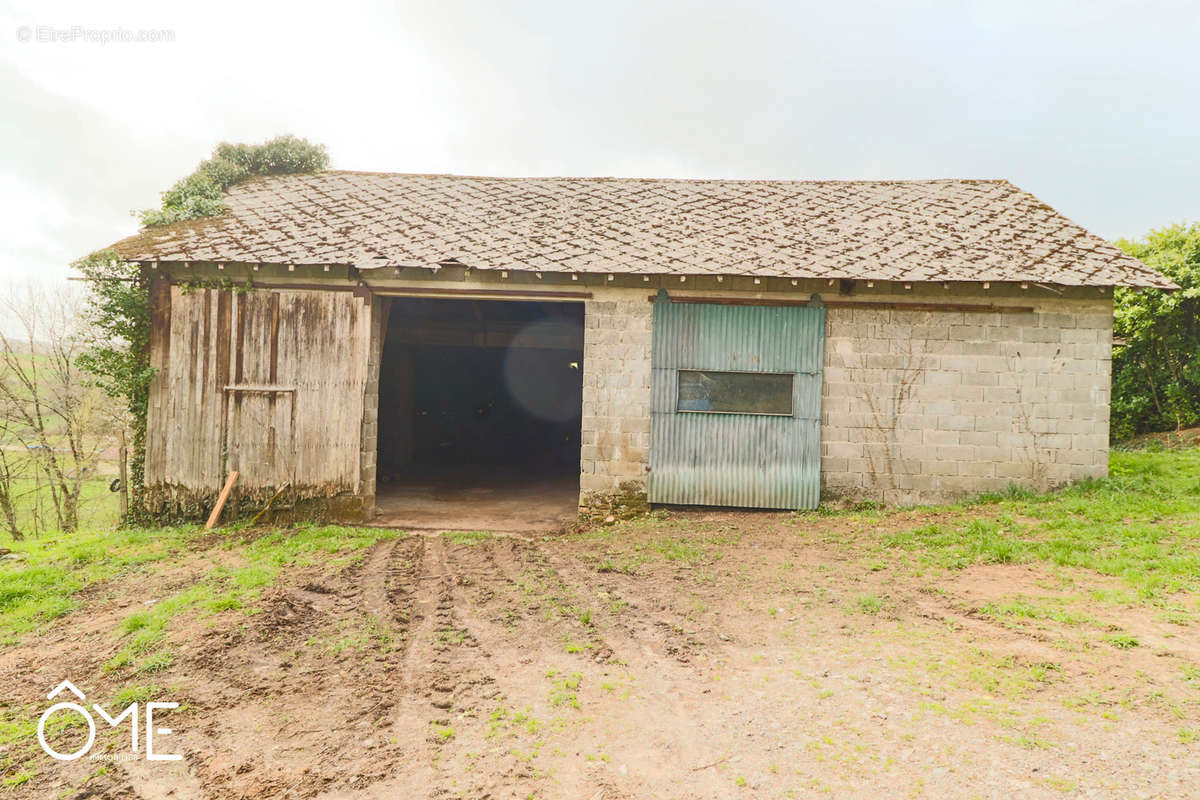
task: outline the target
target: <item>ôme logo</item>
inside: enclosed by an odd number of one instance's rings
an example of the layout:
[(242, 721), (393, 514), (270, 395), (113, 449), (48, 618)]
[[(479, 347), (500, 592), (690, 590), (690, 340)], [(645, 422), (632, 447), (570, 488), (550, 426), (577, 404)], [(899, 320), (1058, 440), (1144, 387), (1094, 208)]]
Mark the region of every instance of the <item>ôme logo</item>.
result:
[[(87, 698), (70, 680), (64, 680), (47, 695), (47, 699), (52, 700), (65, 691), (74, 695), (80, 702), (66, 701), (56, 703), (45, 710), (40, 717), (37, 728), (38, 741), (45, 752), (59, 761), (71, 761), (81, 758), (91, 750), (96, 738), (96, 723), (90, 711), (83, 705)], [(83, 746), (73, 752), (64, 754), (57, 751), (48, 743), (45, 734), (46, 722), (55, 714), (69, 712), (80, 715), (88, 725), (88, 736)], [(175, 761), (183, 759), (181, 754), (161, 753), (154, 752), (154, 737), (172, 734), (171, 728), (155, 727), (153, 719), (155, 711), (177, 708), (179, 704), (175, 702), (146, 702), (145, 707), (145, 756), (147, 760), (160, 761)], [(136, 700), (116, 716), (112, 716), (99, 704), (93, 703), (91, 707), (110, 727), (117, 727), (128, 717), (131, 734), (131, 748), (134, 753), (139, 752), (139, 704)]]

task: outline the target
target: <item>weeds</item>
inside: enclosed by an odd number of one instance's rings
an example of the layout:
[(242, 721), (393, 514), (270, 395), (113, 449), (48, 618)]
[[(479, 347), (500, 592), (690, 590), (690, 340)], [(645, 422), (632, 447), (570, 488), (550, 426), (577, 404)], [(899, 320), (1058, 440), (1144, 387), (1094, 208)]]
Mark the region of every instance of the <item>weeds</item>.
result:
[[(132, 667), (138, 673), (158, 672), (171, 667), (174, 658), (164, 649), (167, 627), (183, 615), (199, 610), (212, 614), (230, 611), (256, 613), (263, 588), (273, 583), (283, 568), (314, 565), (318, 562), (336, 567), (360, 557), (363, 549), (377, 540), (392, 535), (387, 532), (329, 526), (312, 526), (283, 531), (273, 531), (244, 544), (240, 553), (243, 563), (233, 566), (218, 565), (208, 569), (188, 588), (155, 602), (149, 607), (129, 615), (118, 626), (117, 632), (123, 641), (118, 651), (103, 667), (110, 672)], [(355, 635), (327, 644), (333, 653), (362, 645), (365, 635)], [(231, 537), (226, 546), (237, 547), (237, 538)]]
[[(567, 705), (576, 709), (581, 708), (577, 693), (583, 677), (581, 672), (575, 672), (568, 676), (560, 677), (553, 681), (553, 687), (548, 696), (548, 701), (553, 708)], [(547, 677), (554, 677), (557, 673), (551, 671)]]
[(883, 603), (881, 599), (874, 595), (864, 595), (856, 598), (855, 603), (857, 610), (865, 614), (874, 615), (879, 614), (883, 607)]
[(1132, 636), (1125, 634), (1113, 634), (1104, 637), (1104, 641), (1116, 648), (1122, 650), (1131, 649), (1139, 645), (1138, 640)]
[(470, 546), (474, 546), (494, 538), (490, 532), (482, 531), (451, 531), (443, 534), (443, 537), (448, 541), (455, 544)]

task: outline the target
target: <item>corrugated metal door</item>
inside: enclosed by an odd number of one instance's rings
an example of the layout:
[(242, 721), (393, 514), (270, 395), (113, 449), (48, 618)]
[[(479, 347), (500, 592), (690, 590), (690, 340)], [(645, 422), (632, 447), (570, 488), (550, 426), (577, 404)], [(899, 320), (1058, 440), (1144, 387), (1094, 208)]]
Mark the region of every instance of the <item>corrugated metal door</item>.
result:
[[(794, 509), (817, 508), (820, 491), (820, 411), (825, 321), (825, 309), (816, 295), (808, 306), (746, 306), (671, 302), (662, 292), (654, 307), (649, 501), (659, 503)], [(702, 381), (786, 385), (787, 376), (791, 376), (790, 409), (784, 398), (773, 405), (757, 405), (741, 396), (731, 405), (694, 397)], [(680, 402), (681, 378), (687, 396)], [(734, 407), (752, 410), (706, 410)], [(752, 409), (771, 408), (766, 414)]]

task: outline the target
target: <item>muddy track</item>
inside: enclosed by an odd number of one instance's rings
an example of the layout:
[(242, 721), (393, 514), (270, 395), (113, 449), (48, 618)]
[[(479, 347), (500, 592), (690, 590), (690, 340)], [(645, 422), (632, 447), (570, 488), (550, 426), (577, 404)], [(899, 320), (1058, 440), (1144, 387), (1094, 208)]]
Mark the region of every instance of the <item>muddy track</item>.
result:
[[(805, 543), (762, 530), (759, 517), (731, 517), (732, 535), (697, 520), (697, 536), (721, 555), (688, 560), (666, 553), (658, 543), (683, 538), (678, 524), (614, 531), (610, 537), (521, 538), (478, 535), (412, 535), (378, 541), (354, 565), (289, 568), (262, 594), (259, 613), (181, 614), (168, 631), (173, 662), (160, 673), (102, 672), (121, 640), (112, 634), (121, 617), (138, 610), (139, 598), (176, 590), (194, 564), (125, 580), (124, 605), (96, 596), (85, 616), (71, 615), (73, 638), (56, 629), (0, 659), (11, 698), (44, 696), (43, 685), (62, 672), (89, 680), (89, 690), (108, 698), (127, 685), (159, 688), (187, 708), (161, 721), (176, 730), (168, 745), (185, 757), (176, 767), (142, 760), (112, 764), (42, 765), (12, 796), (174, 800), (285, 798), (309, 800), (577, 798), (831, 796), (1061, 796), (1069, 778), (1081, 796), (1192, 796), (1200, 776), (1194, 757), (1200, 737), (1195, 620), (1164, 620), (1161, 608), (1094, 603), (1085, 589), (1120, 587), (1117, 579), (1066, 584), (1058, 572), (1029, 565), (981, 565), (948, 575), (914, 574), (904, 554), (887, 573), (867, 569), (876, 539), (844, 555), (820, 538), (821, 519), (806, 520)], [(1058, 607), (1084, 621), (983, 613), (987, 603), (1012, 600)], [(885, 597), (879, 613), (855, 605), (868, 592)], [(1129, 650), (1105, 641), (1122, 630), (1139, 641)]]
[[(649, 579), (626, 576), (619, 583), (615, 577), (596, 572), (582, 565), (576, 558), (548, 549), (541, 551), (540, 558), (546, 569), (552, 570), (569, 592), (588, 608), (598, 629), (614, 642), (619, 655), (627, 660), (630, 653), (661, 663), (661, 659), (670, 659), (682, 664), (689, 664), (698, 651), (707, 646), (692, 629), (691, 624), (650, 593), (639, 590), (638, 583), (649, 584)], [(652, 616), (649, 612), (658, 609)]]
[[(527, 573), (535, 578), (535, 585), (543, 597), (548, 619), (577, 644), (586, 645), (586, 657), (599, 663), (605, 663), (614, 657), (614, 646), (608, 639), (614, 631), (612, 626), (601, 623), (610, 615), (596, 594), (594, 585), (585, 577), (577, 575), (574, 580), (569, 579), (563, 563), (550, 557), (545, 546), (530, 544), (520, 551), (525, 559)], [(616, 657), (623, 659), (629, 652), (623, 652)]]
[[(300, 579), (267, 595), (265, 608), (246, 632), (232, 631), (210, 637), (190, 662), (210, 675), (217, 676), (226, 689), (210, 701), (196, 700), (197, 723), (209, 744), (188, 752), (186, 761), (205, 796), (216, 798), (261, 796), (308, 797), (347, 781), (347, 763), (363, 785), (385, 776), (386, 769), (354, 763), (362, 755), (360, 743), (391, 713), (405, 689), (397, 680), (410, 644), (413, 587), (425, 542), (418, 536), (375, 543), (360, 560), (332, 576)], [(284, 743), (270, 751), (243, 744), (225, 728), (225, 714), (243, 718), (270, 739)], [(322, 643), (344, 637), (362, 637), (360, 658), (332, 659)], [(303, 704), (291, 712), (287, 697), (303, 697)], [(375, 754), (384, 764), (392, 754), (383, 746)], [(230, 711), (228, 705), (235, 697), (240, 703)]]
[(479, 639), (460, 613), (460, 604), (470, 605), (473, 597), (460, 594), (478, 583), (470, 574), (481, 575), (473, 570), (460, 571), (448, 556), (446, 543), (442, 536), (420, 536), (421, 546), (418, 567), (405, 583), (408, 606), (405, 617), (411, 620), (407, 640), (396, 670), (402, 697), (389, 716), (393, 735), (404, 744), (404, 759), (428, 771), (428, 797), (481, 796), (481, 787), (474, 785), (468, 776), (452, 776), (437, 767), (456, 746), (451, 734), (459, 720), (480, 718), (486, 701), (496, 695), (496, 681), (488, 653), (481, 648)]

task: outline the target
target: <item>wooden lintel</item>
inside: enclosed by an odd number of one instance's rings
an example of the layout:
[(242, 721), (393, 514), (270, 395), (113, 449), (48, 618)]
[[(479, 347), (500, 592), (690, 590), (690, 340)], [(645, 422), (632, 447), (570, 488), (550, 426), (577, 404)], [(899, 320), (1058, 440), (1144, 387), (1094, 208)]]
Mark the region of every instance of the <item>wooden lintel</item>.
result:
[(475, 299), (490, 299), (573, 300), (579, 301), (592, 299), (593, 293), (584, 291), (559, 291), (545, 290), (448, 288), (436, 287), (384, 287), (373, 285), (370, 290), (377, 295), (385, 297), (425, 297), (432, 298), (443, 297)]
[[(1005, 312), (1014, 313), (1031, 313), (1035, 308), (1028, 306), (1007, 306), (990, 304), (934, 303), (906, 302), (826, 300), (822, 297), (822, 304), (827, 308), (869, 309), (932, 312), (989, 313)], [(810, 305), (810, 301), (806, 299), (790, 299), (735, 297), (714, 297), (669, 295), (670, 301), (680, 303), (707, 304), (744, 306), (793, 306), (802, 307)], [(657, 295), (651, 295), (647, 298), (653, 303), (657, 299)]]
[(491, 299), (580, 301), (592, 299), (594, 293), (587, 291), (570, 291), (470, 288), (388, 286), (342, 283), (289, 283), (253, 281), (252, 289), (278, 291), (295, 290), (345, 292), (352, 292), (357, 296), (368, 297), (372, 294), (385, 297), (418, 297), (436, 298), (440, 297), (476, 299)]

